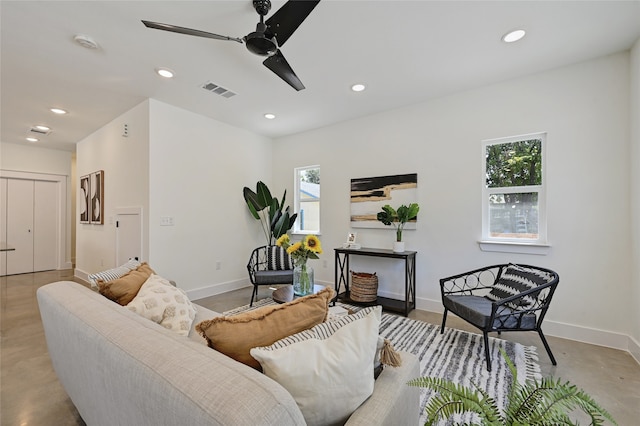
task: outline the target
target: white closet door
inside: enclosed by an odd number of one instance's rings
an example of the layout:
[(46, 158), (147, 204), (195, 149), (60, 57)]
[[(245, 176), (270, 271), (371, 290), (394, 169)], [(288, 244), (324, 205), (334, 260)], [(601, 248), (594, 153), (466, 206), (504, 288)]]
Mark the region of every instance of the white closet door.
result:
[[(6, 230), (6, 220), (7, 198), (7, 178), (0, 178), (0, 244), (5, 244), (7, 239)], [(6, 252), (0, 252), (0, 276), (6, 275)]]
[(9, 179), (7, 183), (7, 244), (16, 249), (7, 253), (7, 275), (17, 274), (33, 272), (33, 259), (34, 241), (33, 237), (34, 181), (30, 180)]
[(142, 253), (142, 225), (140, 213), (118, 213), (116, 216), (116, 252), (117, 266), (125, 263), (128, 259), (135, 258), (141, 261), (143, 260)]
[(57, 269), (58, 249), (58, 225), (59, 221), (58, 214), (59, 208), (58, 183), (49, 181), (35, 181), (34, 195), (34, 268), (34, 272)]

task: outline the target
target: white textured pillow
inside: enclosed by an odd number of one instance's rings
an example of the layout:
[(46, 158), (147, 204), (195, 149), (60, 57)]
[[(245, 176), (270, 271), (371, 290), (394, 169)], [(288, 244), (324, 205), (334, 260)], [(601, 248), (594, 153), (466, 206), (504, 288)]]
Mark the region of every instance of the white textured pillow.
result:
[(372, 394), (374, 387), (374, 378), (372, 368), (377, 347), (381, 310), (380, 305), (363, 309), (355, 314), (345, 316), (335, 321), (327, 322), (317, 325), (310, 329), (282, 339), (267, 347), (254, 348), (249, 352), (261, 365), (265, 374), (279, 383), (293, 395), (309, 426), (343, 424), (358, 407)]
[(173, 286), (169, 281), (158, 275), (152, 274), (142, 286), (136, 296), (126, 307), (132, 311), (137, 313), (142, 316), (184, 336), (188, 335), (195, 316), (196, 310), (191, 303), (183, 290)]

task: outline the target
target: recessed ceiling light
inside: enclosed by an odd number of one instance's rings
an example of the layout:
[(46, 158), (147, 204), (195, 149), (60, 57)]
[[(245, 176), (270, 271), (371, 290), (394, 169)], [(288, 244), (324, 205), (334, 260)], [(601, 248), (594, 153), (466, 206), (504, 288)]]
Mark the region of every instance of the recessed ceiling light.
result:
[(360, 92), (365, 90), (366, 86), (363, 84), (358, 83), (351, 86), (351, 90), (355, 92)]
[(276, 118), (276, 115), (272, 113), (265, 113), (264, 116), (266, 119), (272, 120)]
[(26, 140), (30, 142), (38, 142), (39, 140), (37, 138), (31, 137), (26, 137)]
[(523, 38), (526, 34), (525, 30), (519, 29), (517, 30), (511, 31), (507, 33), (502, 37), (502, 41), (509, 43), (515, 42)]
[(158, 68), (155, 70), (157, 74), (165, 78), (173, 78), (175, 74), (173, 71), (167, 68)]
[(48, 126), (40, 125), (35, 125), (34, 128), (43, 132), (47, 132), (51, 130)]
[(53, 107), (55, 108), (50, 108), (50, 111), (56, 114), (62, 115), (67, 114), (67, 111), (63, 109)]
[(74, 41), (83, 47), (90, 49), (98, 49), (99, 46), (97, 42), (96, 42), (90, 37), (86, 35), (79, 34), (75, 36), (74, 37)]

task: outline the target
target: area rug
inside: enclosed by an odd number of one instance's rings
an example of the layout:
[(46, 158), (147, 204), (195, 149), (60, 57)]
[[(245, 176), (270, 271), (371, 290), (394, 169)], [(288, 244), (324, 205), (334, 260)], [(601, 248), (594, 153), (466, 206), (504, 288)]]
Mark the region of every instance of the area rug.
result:
[[(523, 383), (528, 379), (537, 379), (541, 378), (536, 347), (490, 337), (489, 342), (492, 361), (492, 372), (487, 372), (482, 335), (449, 328), (445, 328), (445, 332), (440, 335), (440, 326), (391, 314), (383, 313), (380, 328), (380, 335), (390, 340), (396, 349), (411, 352), (419, 357), (421, 376), (438, 377), (452, 380), (465, 385), (477, 386), (492, 395), (501, 409), (506, 406), (506, 397), (512, 381), (511, 373), (500, 352), (500, 348), (504, 349), (508, 356), (513, 360), (517, 370), (518, 381)], [(243, 306), (224, 313), (228, 316), (276, 303), (272, 299), (268, 298), (256, 302), (253, 307)], [(432, 393), (425, 389), (420, 389), (420, 409), (421, 414), (420, 425), (425, 423), (424, 408)], [(473, 417), (455, 417), (457, 422), (470, 422)], [(346, 308), (356, 311), (361, 307), (337, 303)]]

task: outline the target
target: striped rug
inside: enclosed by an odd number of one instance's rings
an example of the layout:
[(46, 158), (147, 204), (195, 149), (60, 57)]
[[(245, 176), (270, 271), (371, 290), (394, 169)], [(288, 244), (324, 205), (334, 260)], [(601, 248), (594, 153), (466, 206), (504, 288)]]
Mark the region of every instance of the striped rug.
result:
[[(421, 375), (449, 379), (465, 385), (475, 385), (492, 395), (501, 409), (506, 406), (506, 398), (512, 379), (510, 372), (500, 353), (500, 348), (504, 349), (517, 368), (518, 380), (523, 383), (528, 379), (541, 379), (540, 368), (537, 362), (537, 348), (496, 338), (489, 338), (492, 361), (492, 372), (487, 372), (482, 335), (449, 328), (445, 328), (445, 332), (440, 335), (440, 326), (391, 314), (383, 313), (380, 328), (380, 335), (390, 340), (396, 349), (414, 353), (419, 357)], [(224, 313), (226, 315), (232, 315), (276, 303), (271, 299), (262, 299), (251, 307), (243, 306)], [(420, 403), (422, 416), (419, 424), (425, 424), (424, 408), (432, 392), (421, 388)], [(361, 307), (337, 303), (343, 307), (356, 311)], [(454, 420), (461, 422), (469, 422), (473, 418), (467, 417), (459, 417)]]

